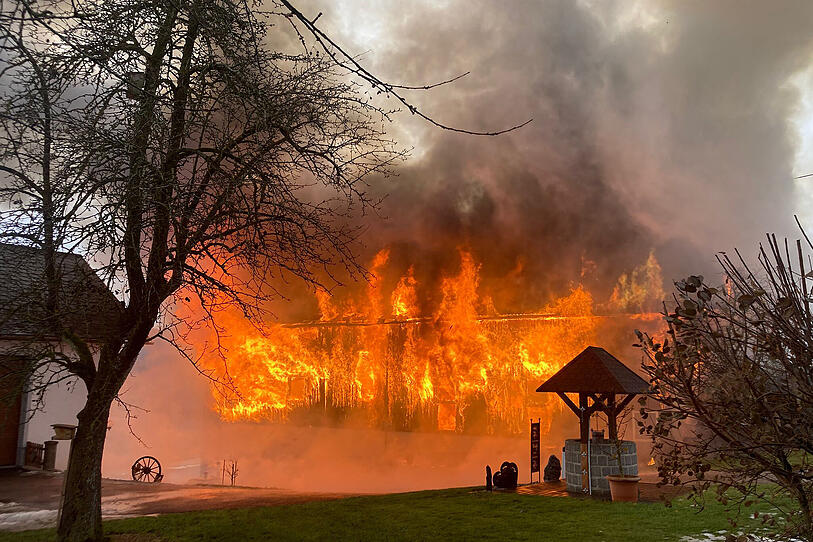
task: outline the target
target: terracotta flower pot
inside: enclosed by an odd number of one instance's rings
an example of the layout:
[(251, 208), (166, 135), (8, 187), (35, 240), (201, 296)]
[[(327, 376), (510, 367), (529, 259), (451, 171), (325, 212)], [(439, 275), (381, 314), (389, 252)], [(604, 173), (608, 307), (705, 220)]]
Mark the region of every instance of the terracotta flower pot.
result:
[(607, 475), (609, 483), (612, 501), (617, 502), (638, 502), (638, 484), (641, 477), (628, 475)]

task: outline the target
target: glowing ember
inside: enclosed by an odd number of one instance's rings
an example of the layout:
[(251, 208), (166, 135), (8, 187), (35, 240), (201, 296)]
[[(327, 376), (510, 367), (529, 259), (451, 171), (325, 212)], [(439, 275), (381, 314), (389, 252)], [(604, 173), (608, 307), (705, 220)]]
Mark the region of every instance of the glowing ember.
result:
[[(459, 272), (442, 278), (437, 286), (419, 284), (412, 267), (387, 292), (382, 277), (389, 260), (388, 250), (379, 252), (370, 265), (371, 277), (362, 297), (340, 305), (324, 292), (315, 292), (322, 318), (309, 324), (277, 324), (265, 326), (260, 332), (233, 313), (218, 319), (225, 332), (217, 337), (226, 351), (227, 361), (213, 355), (202, 360), (206, 369), (230, 384), (229, 389), (215, 386), (216, 409), (224, 420), (308, 420), (327, 414), (336, 421), (406, 430), (429, 430), (521, 433), (529, 417), (542, 418), (543, 430), (563, 404), (558, 399), (535, 393), (534, 388), (595, 340), (599, 317), (593, 314), (593, 296), (581, 286), (533, 314), (500, 315), (495, 312), (489, 296), (480, 291), (479, 265), (468, 251), (460, 250)], [(628, 305), (640, 303), (646, 283), (655, 283), (656, 262), (652, 256), (645, 271), (637, 271), (617, 287), (613, 300), (619, 302), (627, 290), (631, 292)], [(428, 292), (436, 300), (434, 311), (420, 311), (419, 294)]]

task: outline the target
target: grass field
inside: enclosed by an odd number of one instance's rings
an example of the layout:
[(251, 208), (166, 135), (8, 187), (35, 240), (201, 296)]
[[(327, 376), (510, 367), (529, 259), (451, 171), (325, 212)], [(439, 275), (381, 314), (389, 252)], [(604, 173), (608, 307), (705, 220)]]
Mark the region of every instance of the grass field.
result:
[[(501, 540), (608, 541), (640, 542), (677, 541), (686, 535), (703, 539), (702, 533), (715, 533), (729, 528), (726, 511), (717, 502), (709, 502), (702, 512), (685, 499), (675, 500), (671, 509), (660, 503), (615, 503), (585, 499), (496, 493), (492, 494), (468, 489), (451, 489), (379, 496), (369, 496), (283, 506), (198, 512), (110, 521), (105, 523), (105, 532), (115, 540), (132, 542), (177, 541), (356, 540), (388, 541), (397, 540)], [(0, 541), (45, 541), (54, 539), (53, 529), (18, 533), (0, 533)], [(761, 507), (761, 512), (771, 512), (767, 507)]]

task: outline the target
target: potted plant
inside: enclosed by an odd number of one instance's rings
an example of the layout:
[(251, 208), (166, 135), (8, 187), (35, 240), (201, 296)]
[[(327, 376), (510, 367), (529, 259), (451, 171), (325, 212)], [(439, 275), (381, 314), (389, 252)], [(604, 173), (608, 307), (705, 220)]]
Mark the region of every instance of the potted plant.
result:
[(617, 419), (619, 434), (613, 442), (614, 456), (617, 462), (619, 474), (611, 474), (606, 477), (609, 483), (611, 498), (613, 502), (637, 502), (638, 500), (640, 477), (635, 474), (626, 474), (624, 471), (624, 466), (622, 461), (625, 445), (623, 438), (626, 427), (626, 421), (632, 409), (628, 408), (619, 415)]

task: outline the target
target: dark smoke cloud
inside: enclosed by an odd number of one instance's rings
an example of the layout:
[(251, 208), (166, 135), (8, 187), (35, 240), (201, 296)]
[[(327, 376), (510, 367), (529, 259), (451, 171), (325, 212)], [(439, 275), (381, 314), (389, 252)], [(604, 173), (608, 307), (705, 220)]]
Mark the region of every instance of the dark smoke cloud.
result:
[(325, 12), (319, 21), (353, 52), (364, 52), (364, 62), (385, 79), (411, 84), (436, 81), (471, 69), (472, 75), (448, 87), (411, 95), (422, 110), (451, 125), (473, 129), (497, 129), (534, 117), (533, 125), (506, 136), (485, 139), (442, 132), (403, 114), (393, 130), (416, 149), (414, 158), (399, 170), (399, 177), (375, 188), (390, 195), (382, 208), (387, 220), (373, 222), (364, 240), (371, 251), (390, 241), (414, 244), (431, 254), (447, 254), (459, 241), (478, 251), (486, 275), (501, 276), (523, 259), (529, 289), (541, 297), (578, 279), (585, 259), (597, 262), (591, 281), (611, 288), (614, 277), (643, 261), (652, 247), (663, 264), (667, 281), (689, 272), (710, 271), (713, 253), (737, 246), (751, 253), (765, 231), (791, 232), (794, 197), (792, 175), (794, 135), (790, 119), (800, 98), (787, 79), (809, 65), (813, 34), (809, 27), (813, 3), (783, 3), (781, 9), (766, 3), (720, 2), (633, 3), (550, 1), (471, 1), (371, 3), (360, 0), (340, 3), (310, 2), (308, 10)]

